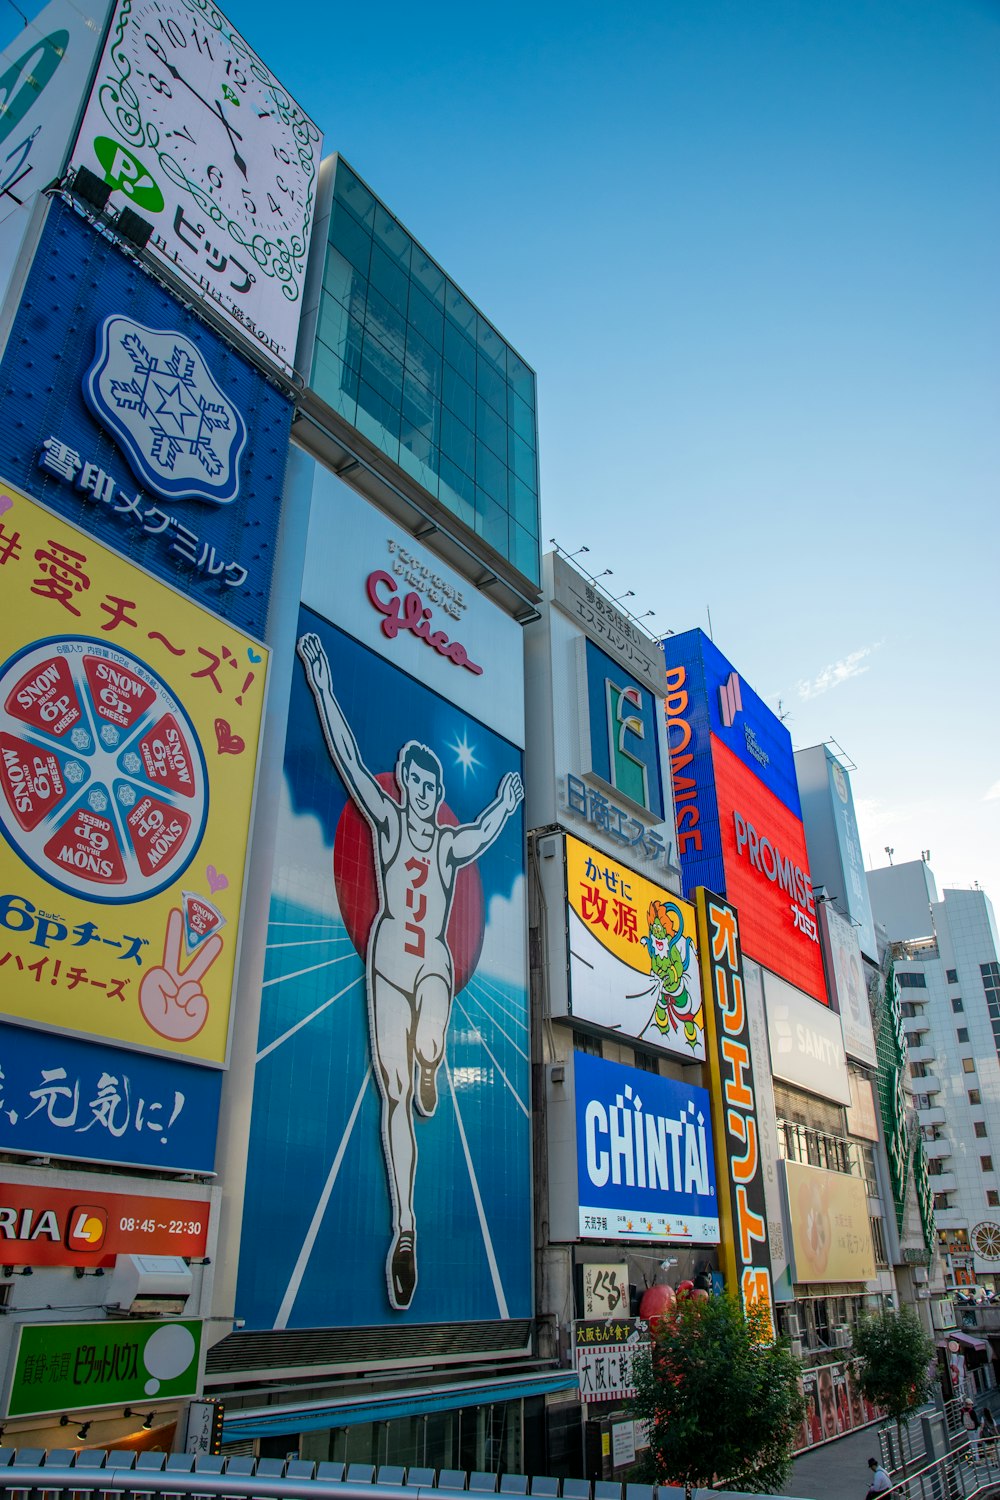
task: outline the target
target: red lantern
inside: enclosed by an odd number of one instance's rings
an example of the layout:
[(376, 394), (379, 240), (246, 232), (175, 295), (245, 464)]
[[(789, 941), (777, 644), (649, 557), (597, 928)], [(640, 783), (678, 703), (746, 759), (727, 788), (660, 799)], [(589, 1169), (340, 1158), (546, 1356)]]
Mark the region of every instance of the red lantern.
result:
[(669, 1314), (674, 1308), (676, 1300), (674, 1291), (668, 1284), (657, 1284), (646, 1290), (639, 1305), (639, 1316), (648, 1322), (652, 1331), (661, 1317)]

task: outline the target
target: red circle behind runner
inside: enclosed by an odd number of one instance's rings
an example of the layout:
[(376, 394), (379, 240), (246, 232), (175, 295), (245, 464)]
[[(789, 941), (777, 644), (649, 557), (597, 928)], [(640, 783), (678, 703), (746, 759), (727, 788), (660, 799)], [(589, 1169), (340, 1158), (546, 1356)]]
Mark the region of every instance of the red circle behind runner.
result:
[[(339, 819), (335, 835), (333, 857), (334, 877), (340, 911), (352, 943), (361, 958), (366, 957), (369, 934), (379, 906), (372, 833), (369, 825), (352, 801), (348, 801)], [(460, 993), (475, 972), (482, 949), (485, 927), (485, 906), (481, 879), (475, 863), (464, 866), (458, 873), (447, 929), (447, 940), (454, 967), (454, 993)], [(375, 778), (382, 789), (398, 804), (400, 797), (394, 773), (382, 772)], [(437, 821), (440, 826), (458, 827), (459, 821), (445, 802), (438, 807)]]

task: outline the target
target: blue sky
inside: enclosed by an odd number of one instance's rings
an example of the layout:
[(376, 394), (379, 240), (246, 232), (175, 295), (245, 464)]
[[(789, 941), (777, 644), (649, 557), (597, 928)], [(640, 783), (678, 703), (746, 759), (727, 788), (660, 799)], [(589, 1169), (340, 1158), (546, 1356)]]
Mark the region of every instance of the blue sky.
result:
[[(346, 157), (538, 371), (543, 533), (584, 556), (659, 631), (713, 623), (716, 642), (773, 707), (780, 699), (797, 746), (835, 735), (852, 758), (864, 849), (876, 865), (930, 851), (939, 884), (981, 883), (1000, 902), (1000, 762), (996, 678), (1000, 200), (1000, 2), (991, 0), (670, 0), (628, 7), (508, 4), (503, 10), (452, 5), (330, 7), (306, 0), (292, 13), (251, 0), (232, 0), (227, 12)], [(19, 23), (5, 0), (5, 44)]]

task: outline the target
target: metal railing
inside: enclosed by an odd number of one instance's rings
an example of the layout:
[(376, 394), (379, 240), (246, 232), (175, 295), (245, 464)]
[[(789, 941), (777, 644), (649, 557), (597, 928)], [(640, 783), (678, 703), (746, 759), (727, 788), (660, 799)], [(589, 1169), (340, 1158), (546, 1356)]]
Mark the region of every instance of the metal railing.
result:
[(968, 1500), (1000, 1494), (1000, 1443), (980, 1441), (970, 1441), (962, 1442), (940, 1457), (903, 1474), (898, 1470), (891, 1477), (895, 1480), (890, 1490), (883, 1492), (884, 1500)]
[(534, 1497), (538, 1500), (678, 1500), (684, 1490), (645, 1484), (492, 1473), (419, 1467), (383, 1466), (259, 1458), (249, 1455), (218, 1456), (124, 1451), (0, 1449), (0, 1500), (53, 1500), (56, 1495), (69, 1495), (75, 1500), (114, 1496), (126, 1500), (170, 1500), (196, 1496), (200, 1500), (341, 1500), (449, 1500), (459, 1492), (484, 1500), (487, 1495)]

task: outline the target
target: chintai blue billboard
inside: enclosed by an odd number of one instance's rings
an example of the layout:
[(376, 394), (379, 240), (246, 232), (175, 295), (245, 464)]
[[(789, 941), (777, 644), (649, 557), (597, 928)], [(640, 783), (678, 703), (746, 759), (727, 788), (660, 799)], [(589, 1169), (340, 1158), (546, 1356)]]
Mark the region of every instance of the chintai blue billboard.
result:
[(672, 1243), (717, 1243), (720, 1235), (709, 1096), (705, 1089), (578, 1052), (574, 1054), (579, 1208), (579, 1231), (581, 1238), (666, 1240)]

